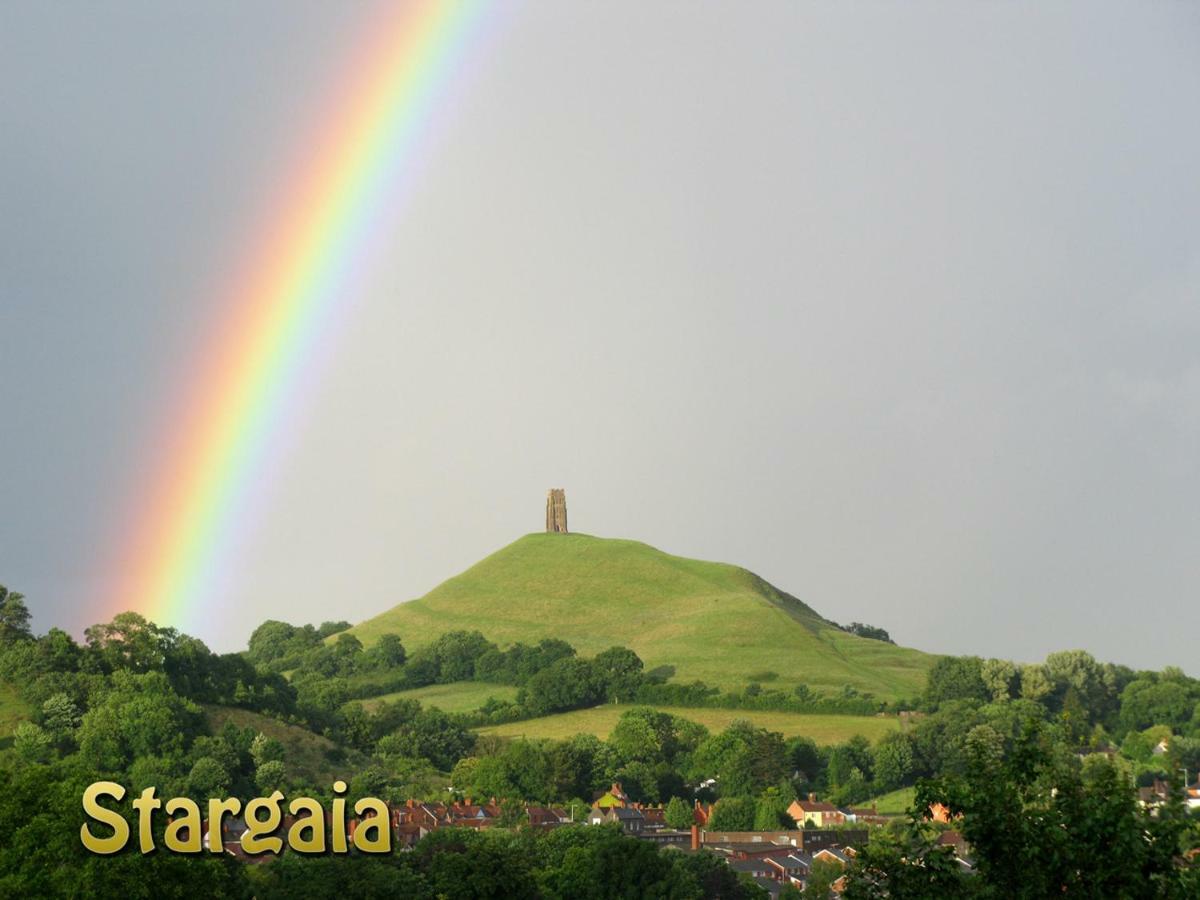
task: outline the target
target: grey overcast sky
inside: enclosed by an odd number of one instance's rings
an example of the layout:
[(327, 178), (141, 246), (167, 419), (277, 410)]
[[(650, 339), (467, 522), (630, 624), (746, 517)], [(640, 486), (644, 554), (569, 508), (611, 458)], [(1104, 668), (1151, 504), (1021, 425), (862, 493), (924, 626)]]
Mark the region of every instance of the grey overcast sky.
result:
[[(330, 337), (290, 449), (277, 457), (247, 540), (226, 560), (228, 589), (196, 632), (218, 650), (239, 648), (261, 620), (363, 619), (429, 588), (542, 523), (546, 488), (565, 486), (574, 530), (643, 540), (672, 553), (745, 565), (837, 621), (864, 620), (923, 650), (1036, 660), (1051, 650), (1081, 647), (1108, 661), (1200, 670), (1200, 4), (1186, 3), (570, 3), (529, 0), (500, 6), (447, 99), (427, 159), (338, 335)], [(38, 631), (57, 624), (77, 633), (96, 619), (108, 548), (154, 459), (155, 431), (178, 403), (179, 367), (219, 308), (214, 283), (240, 259), (318, 122), (320, 100), (345, 73), (372, 17), (371, 4), (342, 2), (53, 3), (7, 0), (0, 7), (0, 582), (29, 596)]]

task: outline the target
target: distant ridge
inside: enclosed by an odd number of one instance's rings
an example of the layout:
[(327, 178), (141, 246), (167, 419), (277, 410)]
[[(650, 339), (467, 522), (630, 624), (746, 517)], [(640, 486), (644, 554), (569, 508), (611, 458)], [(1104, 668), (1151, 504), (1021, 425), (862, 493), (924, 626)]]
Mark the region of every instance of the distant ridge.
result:
[(756, 676), (776, 673), (769, 686), (787, 689), (803, 683), (819, 693), (836, 694), (846, 685), (883, 699), (919, 695), (934, 655), (844, 633), (803, 602), (739, 566), (676, 557), (639, 542), (582, 535), (541, 533), (524, 536), (417, 599), (397, 606), (351, 629), (368, 646), (385, 632), (396, 632), (410, 652), (452, 629), (478, 630), (500, 646), (552, 637), (569, 641), (582, 655), (592, 655), (614, 645), (627, 645), (640, 655), (648, 667), (675, 665), (677, 681), (701, 680), (726, 689), (741, 689)]

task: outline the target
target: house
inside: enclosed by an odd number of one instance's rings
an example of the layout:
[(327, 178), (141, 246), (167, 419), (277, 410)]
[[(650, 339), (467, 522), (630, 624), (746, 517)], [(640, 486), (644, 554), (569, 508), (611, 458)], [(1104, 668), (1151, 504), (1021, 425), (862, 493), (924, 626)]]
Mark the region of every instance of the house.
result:
[(1170, 787), (1167, 781), (1155, 778), (1152, 785), (1138, 788), (1138, 802), (1144, 807), (1159, 807), (1170, 799)]
[(796, 800), (788, 807), (787, 812), (801, 828), (810, 822), (817, 828), (846, 824), (847, 818), (845, 813), (830, 803), (817, 800), (815, 794), (809, 793), (807, 800)]
[(813, 857), (805, 852), (794, 850), (790, 852), (777, 853), (764, 859), (772, 869), (772, 876), (775, 880), (785, 883), (802, 884), (807, 878), (811, 871)]
[(848, 823), (871, 825), (885, 825), (894, 817), (879, 813), (874, 803), (871, 807), (849, 807), (842, 810)]
[(701, 844), (710, 849), (727, 848), (737, 845), (755, 844), (767, 847), (774, 845), (799, 849), (809, 853), (828, 847), (866, 844), (870, 833), (865, 829), (822, 830), (813, 828), (785, 831), (720, 832), (709, 830), (701, 830), (696, 826)]
[(493, 800), (486, 804), (474, 804), (469, 799), (464, 803), (455, 802), (446, 807), (441, 807), (444, 811), (444, 817), (449, 819), (449, 823), (454, 826), (461, 827), (481, 828), (492, 825), (502, 814), (499, 805)]
[(569, 822), (570, 818), (569, 814), (565, 809), (549, 807), (536, 806), (530, 805), (525, 810), (529, 825), (534, 828), (545, 829), (553, 828)]
[(813, 860), (823, 860), (831, 862), (835, 862), (844, 867), (849, 864), (852, 859), (857, 856), (857, 852), (851, 847), (846, 847), (832, 848), (833, 847), (820, 850), (813, 854)]
[(594, 805), (602, 807), (624, 807), (629, 805), (630, 801), (619, 782), (614, 782), (608, 791), (596, 798)]
[(604, 809), (597, 804), (592, 807), (588, 817), (588, 824), (595, 825), (618, 823), (626, 834), (637, 835), (642, 833), (645, 829), (645, 817), (641, 810), (633, 807), (610, 806)]
[(772, 878), (772, 868), (765, 859), (757, 858), (733, 859), (728, 861), (728, 865), (735, 871), (748, 875), (753, 878)]
[[(244, 851), (241, 844), (243, 836), (248, 829), (243, 815), (225, 815), (220, 819), (221, 833), (221, 844), (224, 852), (243, 862), (252, 861), (261, 861), (260, 857), (251, 856)], [(202, 845), (207, 852), (214, 844), (210, 821), (206, 819), (201, 823)]]
[(975, 862), (972, 855), (971, 847), (960, 832), (954, 831), (947, 831), (939, 835), (937, 842), (940, 847), (949, 847), (953, 849), (955, 860), (964, 871), (973, 872), (975, 868)]
[(954, 820), (961, 818), (961, 814), (952, 816), (951, 812), (947, 806), (939, 802), (935, 802), (930, 805), (925, 817), (926, 820), (930, 820), (939, 823), (948, 823)]
[(635, 804), (635, 808), (639, 809), (643, 814), (645, 822), (645, 828), (649, 830), (660, 830), (666, 827), (665, 814), (665, 808), (660, 806), (656, 807), (644, 806)]
[(940, 846), (948, 846), (953, 848), (957, 856), (966, 857), (971, 854), (971, 849), (969, 844), (960, 832), (951, 830), (942, 833), (938, 836), (937, 843)]

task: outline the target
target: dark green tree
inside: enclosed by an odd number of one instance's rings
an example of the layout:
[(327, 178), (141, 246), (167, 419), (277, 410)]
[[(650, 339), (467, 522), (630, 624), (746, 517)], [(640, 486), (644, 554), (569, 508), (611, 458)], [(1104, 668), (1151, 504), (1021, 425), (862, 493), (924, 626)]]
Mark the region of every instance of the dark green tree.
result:
[(595, 669), (603, 681), (606, 698), (611, 703), (628, 702), (632, 700), (643, 680), (643, 661), (631, 650), (625, 647), (615, 646), (595, 656), (593, 663)]
[(0, 647), (21, 640), (32, 640), (30, 625), (31, 615), (24, 601), (24, 595), (7, 589), (4, 585), (0, 585)]
[(754, 829), (756, 812), (756, 803), (753, 798), (741, 796), (729, 796), (718, 800), (714, 807), (708, 826), (711, 830), (726, 831), (748, 831)]
[(992, 695), (982, 677), (982, 661), (976, 657), (940, 657), (929, 671), (925, 693), (925, 701), (933, 710), (945, 701), (954, 700), (976, 700), (982, 702), (989, 700)]
[(692, 806), (679, 797), (672, 797), (665, 809), (664, 816), (667, 825), (676, 830), (689, 830), (694, 823), (694, 814)]

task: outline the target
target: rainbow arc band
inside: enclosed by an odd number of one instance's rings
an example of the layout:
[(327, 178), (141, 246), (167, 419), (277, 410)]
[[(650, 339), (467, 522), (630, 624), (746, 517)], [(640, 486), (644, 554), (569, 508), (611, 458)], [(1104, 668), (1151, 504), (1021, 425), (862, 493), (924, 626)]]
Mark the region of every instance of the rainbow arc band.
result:
[(338, 107), (320, 120), (325, 140), (284, 196), (286, 201), (224, 303), (229, 313), (189, 385), (190, 395), (176, 406), (183, 411), (163, 443), (170, 447), (134, 511), (134, 525), (118, 553), (119, 593), (109, 605), (112, 613), (131, 608), (162, 624), (186, 629), (200, 613), (200, 596), (222, 563), (234, 521), (246, 510), (283, 431), (293, 419), (306, 363), (347, 300), (345, 286), (365, 263), (373, 223), (404, 185), (425, 134), (425, 123), (464, 62), (486, 16), (486, 2), (422, 2), (389, 7), (382, 21), (373, 23)]

